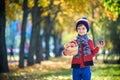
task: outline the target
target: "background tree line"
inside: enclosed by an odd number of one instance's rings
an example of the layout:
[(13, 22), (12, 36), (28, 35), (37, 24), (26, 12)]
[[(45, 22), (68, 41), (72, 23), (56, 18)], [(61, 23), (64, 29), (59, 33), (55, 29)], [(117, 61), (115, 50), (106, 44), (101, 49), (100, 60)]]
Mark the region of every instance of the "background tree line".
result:
[[(89, 33), (93, 39), (95, 45), (99, 39), (103, 39), (106, 41), (106, 45), (104, 49), (102, 50), (110, 50), (112, 54), (116, 54), (120, 56), (120, 49), (119, 51), (120, 44), (119, 39), (120, 41), (120, 15), (119, 10), (120, 12), (119, 0), (113, 1), (115, 0), (111, 0), (103, 1), (105, 0), (98, 1), (100, 0), (94, 0), (94, 2), (91, 0), (85, 0), (87, 1), (81, 0), (33, 0), (0, 0), (0, 27), (0, 44), (1, 42), (0, 49), (0, 72), (8, 72), (9, 70), (7, 58), (7, 53), (5, 35), (6, 22), (9, 20), (14, 20), (18, 19), (18, 18), (22, 20), (21, 31), (20, 49), (19, 54), (19, 66), (20, 68), (24, 68), (24, 51), (26, 39), (26, 25), (29, 14), (31, 18), (32, 28), (30, 40), (30, 47), (28, 56), (27, 61), (27, 66), (30, 66), (35, 64), (36, 63), (40, 63), (43, 59), (43, 48), (42, 41), (44, 38), (45, 44), (46, 55), (44, 59), (49, 60), (50, 56), (50, 46), (49, 44), (51, 36), (53, 39), (54, 44), (54, 48), (53, 53), (54, 51), (56, 58), (58, 55), (58, 49), (57, 49), (60, 44), (63, 44), (69, 41), (69, 39), (74, 37), (73, 33), (75, 33), (75, 28), (74, 28), (76, 20), (84, 15), (87, 16), (91, 23), (91, 32)], [(41, 31), (43, 31), (43, 34), (40, 34)], [(36, 58), (34, 60), (34, 56), (35, 54)], [(70, 38), (67, 37), (71, 36), (70, 37)]]

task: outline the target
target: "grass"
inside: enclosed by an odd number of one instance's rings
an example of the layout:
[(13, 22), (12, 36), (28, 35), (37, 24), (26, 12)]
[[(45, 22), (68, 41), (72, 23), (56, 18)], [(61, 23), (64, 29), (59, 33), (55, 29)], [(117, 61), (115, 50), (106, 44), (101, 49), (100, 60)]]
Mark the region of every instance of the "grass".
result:
[[(70, 68), (71, 64), (70, 66), (71, 61), (71, 57), (62, 57), (60, 58), (52, 58), (48, 61), (42, 61), (42, 63), (40, 64), (36, 64), (32, 66), (26, 67), (23, 69), (18, 68), (18, 62), (9, 63), (10, 72), (8, 73), (4, 73), (0, 75), (0, 80), (72, 80), (72, 74), (71, 76), (72, 69)], [(120, 80), (120, 64), (104, 64), (100, 61), (99, 60), (95, 60), (95, 64), (92, 68), (91, 66), (92, 74), (92, 80)]]
[(92, 75), (92, 80), (120, 80), (120, 64), (104, 64), (99, 62), (97, 63), (96, 61), (95, 66), (92, 67), (92, 71), (93, 75), (92, 73), (93, 77)]

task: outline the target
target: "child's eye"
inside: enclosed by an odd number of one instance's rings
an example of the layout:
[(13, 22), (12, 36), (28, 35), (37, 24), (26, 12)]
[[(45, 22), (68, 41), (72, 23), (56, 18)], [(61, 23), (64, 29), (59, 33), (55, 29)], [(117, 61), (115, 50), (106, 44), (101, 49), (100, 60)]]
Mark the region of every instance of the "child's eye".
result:
[(81, 28), (84, 30), (85, 30), (85, 28)]

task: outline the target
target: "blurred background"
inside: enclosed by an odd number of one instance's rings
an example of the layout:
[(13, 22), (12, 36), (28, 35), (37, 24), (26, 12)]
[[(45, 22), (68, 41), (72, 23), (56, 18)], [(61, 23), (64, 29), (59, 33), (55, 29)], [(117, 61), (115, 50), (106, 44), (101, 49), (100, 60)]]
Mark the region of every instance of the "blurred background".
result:
[[(11, 71), (9, 64), (9, 63), (14, 62), (12, 63), (17, 62), (19, 68), (23, 68), (28, 66), (32, 66), (36, 64), (36, 63), (41, 64), (42, 61), (47, 60), (51, 60), (51, 58), (58, 58), (63, 57), (61, 53), (64, 48), (64, 45), (72, 39), (76, 37), (77, 34), (75, 28), (75, 24), (78, 19), (84, 16), (86, 16), (90, 22), (90, 31), (88, 32), (89, 38), (93, 39), (95, 47), (98, 44), (99, 40), (104, 40), (106, 44), (105, 47), (101, 48), (98, 55), (94, 59), (97, 60), (101, 61), (105, 64), (109, 63), (113, 65), (114, 64), (118, 64), (116, 69), (120, 69), (120, 64), (119, 66), (120, 60), (120, 8), (120, 1), (118, 0), (65, 0), (0, 0), (0, 53), (0, 72), (7, 72)], [(117, 71), (119, 71), (117, 75), (118, 76), (120, 76), (119, 70)], [(120, 78), (115, 79), (120, 80)], [(100, 79), (103, 80), (105, 79)]]

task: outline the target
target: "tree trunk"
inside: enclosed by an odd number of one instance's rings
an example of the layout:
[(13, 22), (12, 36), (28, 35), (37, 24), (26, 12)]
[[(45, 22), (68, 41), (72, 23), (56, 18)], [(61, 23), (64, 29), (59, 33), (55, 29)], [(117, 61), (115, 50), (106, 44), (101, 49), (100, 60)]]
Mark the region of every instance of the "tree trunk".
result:
[(64, 49), (64, 47), (61, 42), (62, 40), (62, 33), (60, 33), (58, 39), (58, 44), (60, 45), (59, 48), (59, 57), (62, 56), (62, 52)]
[(5, 40), (5, 28), (6, 24), (5, 26), (6, 21), (5, 14), (5, 0), (0, 0), (0, 11), (1, 9), (0, 14), (0, 73), (9, 72), (8, 64), (7, 57), (6, 43)]
[[(95, 41), (95, 39), (94, 28), (93, 29), (94, 25), (93, 27), (94, 22), (92, 20), (91, 25), (91, 31), (93, 39), (94, 46), (96, 46)], [(94, 20), (94, 5), (95, 4), (91, 3), (92, 9), (91, 15), (92, 13), (92, 17)], [(96, 61), (97, 59), (97, 54), (95, 57)], [(91, 0), (91, 2), (92, 2), (92, 1)]]
[(53, 34), (54, 46), (54, 51), (53, 52), (55, 53), (55, 57), (58, 57), (59, 55), (59, 46), (58, 39), (57, 35), (58, 37), (57, 33), (55, 33)]
[(42, 11), (41, 13), (41, 8), (40, 11), (37, 5), (37, 10), (38, 8), (37, 12), (38, 10), (36, 18), (37, 23), (37, 27), (36, 32), (37, 32), (37, 36), (36, 39), (37, 37), (36, 42), (36, 50), (35, 55), (36, 53), (36, 58), (35, 63), (41, 63), (41, 60), (43, 60), (42, 51), (42, 36), (40, 35), (41, 27), (40, 25), (41, 17), (40, 18)]
[(28, 56), (27, 65), (29, 66), (34, 65), (34, 56), (36, 49), (36, 43), (37, 33), (36, 29), (37, 31), (37, 19), (36, 21), (37, 13), (38, 8), (37, 10), (38, 6), (37, 8), (38, 2), (38, 0), (34, 0), (34, 7), (32, 9), (32, 32), (30, 42), (30, 48)]
[[(48, 15), (45, 19), (44, 34), (45, 36), (45, 50), (46, 54), (45, 59), (48, 60), (50, 56), (49, 53), (50, 53), (49, 44), (51, 33), (51, 29), (52, 29), (51, 25), (52, 23), (50, 21), (50, 14), (48, 14)], [(49, 23), (49, 28), (48, 26)]]
[(50, 35), (46, 35), (45, 37), (45, 41), (46, 45), (45, 44), (46, 50), (46, 55), (45, 59), (48, 60), (49, 60), (50, 56), (49, 54), (50, 52), (49, 45)]
[[(46, 59), (48, 60), (50, 56), (49, 53), (50, 53), (49, 48), (49, 41), (51, 34), (52, 30), (54, 27), (56, 19), (57, 16), (59, 11), (60, 11), (60, 4), (57, 6), (54, 5), (54, 1), (52, 0), (50, 0), (49, 9), (52, 10), (50, 11), (55, 13), (48, 13), (47, 17), (45, 19), (46, 23), (45, 21), (44, 32), (45, 36), (46, 50)], [(54, 9), (54, 7), (57, 7), (57, 10)], [(53, 16), (53, 14), (54, 14), (54, 15)], [(49, 26), (49, 27), (48, 28), (48, 26)]]
[[(118, 18), (116, 21), (111, 21), (111, 23), (109, 25), (110, 36), (110, 40), (112, 43), (113, 44), (114, 44), (112, 49), (111, 50), (115, 53), (111, 53), (116, 55), (119, 56), (120, 56), (120, 48), (119, 50), (120, 46), (120, 40), (119, 42), (120, 38), (120, 33), (119, 35), (120, 31), (119, 29), (118, 31), (118, 27), (120, 27), (120, 14)], [(114, 27), (113, 28), (113, 26), (114, 26)]]
[(26, 26), (28, 14), (28, 10), (27, 6), (28, 0), (24, 0), (23, 5), (23, 19), (22, 24), (22, 28), (21, 32), (22, 30), (21, 35), (21, 42), (20, 47), (19, 60), (19, 68), (24, 68), (24, 49), (26, 38), (25, 34), (26, 30)]
[(62, 32), (58, 35), (60, 35), (58, 39), (58, 43), (61, 44), (63, 43), (61, 43), (62, 41)]
[[(94, 44), (95, 46), (95, 38), (93, 26), (94, 22), (92, 20), (91, 25), (91, 31), (93, 39)], [(92, 3), (92, 17), (94, 20), (94, 5)]]
[(42, 63), (41, 62), (43, 59), (42, 51), (43, 53), (42, 48), (42, 38), (39, 34), (37, 37), (36, 46), (36, 61), (34, 62), (38, 63)]

